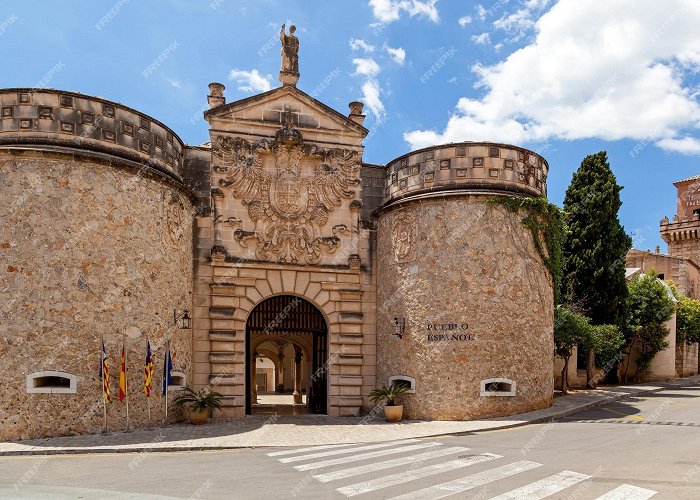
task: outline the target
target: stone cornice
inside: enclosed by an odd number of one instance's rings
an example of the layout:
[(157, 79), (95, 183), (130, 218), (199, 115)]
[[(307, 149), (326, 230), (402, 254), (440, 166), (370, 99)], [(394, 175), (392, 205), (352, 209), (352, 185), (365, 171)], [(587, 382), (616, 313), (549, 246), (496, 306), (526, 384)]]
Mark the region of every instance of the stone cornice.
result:
[(78, 93), (49, 89), (12, 88), (0, 90), (0, 147), (5, 146), (39, 148), (60, 148), (65, 152), (93, 152), (144, 165), (178, 182), (182, 182), (184, 143), (172, 130), (154, 118), (118, 103)]

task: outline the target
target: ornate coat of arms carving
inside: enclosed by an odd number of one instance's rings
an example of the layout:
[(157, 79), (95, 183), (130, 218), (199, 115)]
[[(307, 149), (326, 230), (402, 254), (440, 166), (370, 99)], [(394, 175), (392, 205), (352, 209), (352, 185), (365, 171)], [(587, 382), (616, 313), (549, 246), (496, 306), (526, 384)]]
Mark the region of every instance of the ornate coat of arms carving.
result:
[(394, 226), (392, 232), (392, 240), (394, 256), (396, 263), (406, 263), (412, 261), (415, 256), (414, 245), (415, 247), (415, 224), (405, 213), (401, 213), (394, 219)]
[(234, 236), (244, 248), (248, 240), (256, 241), (256, 258), (260, 260), (275, 260), (279, 262), (316, 264), (320, 262), (322, 249), (330, 253), (334, 252), (341, 243), (337, 233), (345, 231), (345, 226), (340, 225), (334, 228), (331, 235), (323, 236), (321, 230), (328, 222), (330, 213), (341, 204), (343, 199), (352, 199), (356, 193), (351, 188), (359, 184), (360, 161), (359, 152), (342, 149), (324, 149), (304, 144), (300, 132), (292, 127), (288, 118), (286, 125), (278, 131), (274, 140), (265, 139), (252, 143), (240, 138), (220, 137), (214, 147), (213, 154), (219, 165), (218, 170), (226, 173), (220, 184), (231, 189), (234, 195), (247, 207), (249, 218), (255, 225), (255, 231), (235, 230)]
[(167, 243), (171, 245), (178, 245), (184, 235), (184, 226), (183, 228), (185, 206), (182, 200), (178, 194), (174, 192), (166, 192), (163, 196), (163, 213), (165, 222), (164, 233), (164, 237)]

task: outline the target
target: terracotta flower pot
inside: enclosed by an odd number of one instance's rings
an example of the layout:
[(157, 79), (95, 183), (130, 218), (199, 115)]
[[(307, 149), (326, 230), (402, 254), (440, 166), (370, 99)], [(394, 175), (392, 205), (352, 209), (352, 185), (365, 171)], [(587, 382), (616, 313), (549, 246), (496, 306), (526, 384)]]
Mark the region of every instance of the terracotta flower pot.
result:
[(390, 422), (397, 422), (402, 419), (403, 407), (402, 405), (397, 405), (391, 406), (387, 405), (383, 407), (386, 420)]
[(190, 422), (195, 425), (201, 425), (207, 422), (209, 413), (209, 409), (197, 410), (191, 408), (189, 414)]

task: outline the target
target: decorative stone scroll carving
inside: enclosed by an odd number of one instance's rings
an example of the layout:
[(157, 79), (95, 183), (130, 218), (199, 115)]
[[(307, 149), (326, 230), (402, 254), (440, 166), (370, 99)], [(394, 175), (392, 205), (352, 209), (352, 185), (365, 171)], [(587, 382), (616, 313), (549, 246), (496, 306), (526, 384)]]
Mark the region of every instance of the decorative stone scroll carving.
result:
[(416, 233), (414, 221), (409, 218), (405, 213), (400, 213), (394, 221), (394, 226), (392, 232), (392, 241), (395, 263), (404, 263), (411, 262), (415, 257), (415, 237)]
[(227, 167), (225, 178), (220, 180), (220, 184), (231, 189), (235, 197), (240, 199), (247, 208), (250, 219), (255, 225), (255, 231), (236, 229), (234, 236), (244, 248), (249, 240), (255, 240), (257, 246), (255, 255), (258, 260), (275, 260), (279, 262), (316, 264), (320, 262), (322, 249), (331, 254), (339, 247), (340, 241), (335, 226), (331, 235), (322, 235), (322, 229), (328, 221), (330, 213), (341, 204), (343, 199), (352, 199), (356, 192), (350, 188), (359, 185), (360, 157), (358, 152), (342, 149), (324, 149), (304, 143), (300, 132), (291, 126), (291, 117), (288, 113), (285, 125), (278, 131), (274, 140), (265, 139), (252, 143), (240, 138), (220, 137), (213, 148), (213, 154), (220, 167)]

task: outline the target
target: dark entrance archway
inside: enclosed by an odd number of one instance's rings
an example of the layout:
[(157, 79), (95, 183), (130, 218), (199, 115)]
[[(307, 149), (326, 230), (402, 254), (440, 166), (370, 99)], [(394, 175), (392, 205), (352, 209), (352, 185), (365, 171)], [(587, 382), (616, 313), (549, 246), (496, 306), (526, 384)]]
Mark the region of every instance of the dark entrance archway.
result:
[(252, 368), (255, 364), (254, 356), (256, 353), (251, 348), (254, 342), (258, 343), (262, 339), (288, 339), (294, 343), (295, 338), (309, 345), (311, 356), (311, 373), (305, 378), (308, 382), (307, 389), (307, 405), (312, 413), (327, 413), (327, 405), (328, 385), (327, 381), (328, 341), (328, 328), (322, 313), (311, 303), (299, 297), (290, 295), (282, 295), (269, 298), (261, 302), (251, 311), (246, 324), (246, 361), (245, 365), (246, 381), (246, 414), (251, 414), (252, 404)]

